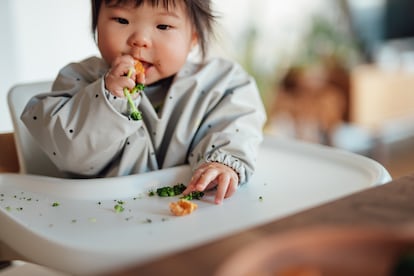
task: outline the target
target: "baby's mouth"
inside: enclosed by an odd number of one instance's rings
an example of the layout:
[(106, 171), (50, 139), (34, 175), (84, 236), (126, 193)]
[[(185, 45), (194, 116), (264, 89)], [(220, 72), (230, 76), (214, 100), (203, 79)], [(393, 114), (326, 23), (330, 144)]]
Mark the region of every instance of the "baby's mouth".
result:
[(146, 70), (152, 66), (152, 63), (146, 62), (147, 61), (142, 61), (140, 60), (141, 63), (144, 69)]

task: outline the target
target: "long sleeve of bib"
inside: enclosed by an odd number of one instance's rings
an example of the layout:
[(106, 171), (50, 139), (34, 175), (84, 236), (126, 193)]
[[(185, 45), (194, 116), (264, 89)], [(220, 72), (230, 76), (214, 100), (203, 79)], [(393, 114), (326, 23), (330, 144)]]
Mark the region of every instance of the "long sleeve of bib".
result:
[(141, 121), (133, 121), (123, 114), (126, 104), (125, 99), (119, 99), (120, 104), (116, 104), (116, 99), (110, 99), (104, 89), (103, 75), (106, 69), (98, 59), (91, 59), (79, 64), (71, 64), (61, 70), (53, 85), (54, 92), (41, 94), (32, 98), (26, 107), (22, 115), (22, 119), (32, 135), (54, 163), (63, 171), (77, 175), (90, 176), (98, 175), (121, 155), (128, 138), (133, 134), (146, 135), (138, 130), (143, 126)]

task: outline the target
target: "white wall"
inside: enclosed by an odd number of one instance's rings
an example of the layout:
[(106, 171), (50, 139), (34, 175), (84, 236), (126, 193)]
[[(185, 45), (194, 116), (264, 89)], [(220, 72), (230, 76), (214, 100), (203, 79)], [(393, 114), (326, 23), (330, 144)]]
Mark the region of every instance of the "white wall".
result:
[(14, 76), (16, 75), (15, 52), (13, 49), (14, 41), (14, 37), (12, 29), (10, 25), (12, 21), (13, 16), (10, 11), (11, 11), (11, 4), (12, 0), (0, 1), (0, 33), (2, 38), (0, 45), (0, 131), (8, 130), (11, 129), (10, 116), (9, 118), (6, 96), (6, 91), (14, 80)]
[(50, 0), (0, 0), (0, 32), (2, 37), (0, 47), (0, 132), (13, 131), (7, 104), (7, 92), (14, 85), (19, 83), (53, 79), (61, 67), (70, 62), (79, 60), (98, 53), (90, 31), (90, 2), (85, 0), (68, 0), (64, 1)]
[[(98, 53), (90, 31), (90, 0), (0, 0), (0, 32), (1, 36), (0, 55), (0, 132), (12, 131), (12, 125), (9, 115), (6, 97), (8, 90), (14, 85), (19, 83), (53, 79), (60, 68), (70, 62), (79, 60)], [(287, 1), (277, 0), (213, 0), (220, 15), (220, 24), (225, 28), (221, 33), (221, 46), (217, 49), (225, 55), (232, 56), (244, 41), (243, 35), (249, 25), (253, 24), (258, 27), (261, 45), (257, 48), (264, 66), (275, 64), (277, 49), (289, 49), (298, 40), (300, 32), (305, 28), (309, 15), (326, 0), (291, 0)]]
[(245, 41), (246, 32), (253, 27), (256, 29), (255, 57), (260, 60), (260, 66), (272, 71), (280, 58), (289, 54), (296, 49), (301, 38), (309, 26), (309, 21), (314, 14), (323, 12), (324, 9), (330, 11), (331, 0), (223, 0), (215, 0), (216, 8), (221, 17), (219, 23), (224, 27), (220, 35), (225, 48), (225, 54), (232, 56), (236, 52), (238, 52)]

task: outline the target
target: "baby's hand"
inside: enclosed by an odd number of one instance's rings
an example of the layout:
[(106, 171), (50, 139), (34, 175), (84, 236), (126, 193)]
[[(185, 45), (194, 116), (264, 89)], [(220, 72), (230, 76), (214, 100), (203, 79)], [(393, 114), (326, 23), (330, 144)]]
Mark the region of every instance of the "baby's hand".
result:
[(124, 97), (124, 93), (123, 90), (125, 87), (131, 90), (131, 89), (135, 87), (135, 83), (136, 75), (134, 71), (131, 77), (127, 77), (128, 72), (130, 68), (134, 68), (134, 60), (131, 56), (127, 55), (123, 55), (115, 59), (111, 66), (110, 70), (108, 72), (105, 76), (104, 83), (105, 81), (105, 87), (109, 92), (115, 96), (120, 97)]
[(204, 191), (213, 188), (217, 186), (217, 190), (215, 198), (215, 203), (220, 204), (224, 199), (233, 195), (237, 189), (239, 181), (238, 174), (231, 168), (227, 166), (217, 162), (210, 162), (202, 165), (195, 171), (186, 189), (183, 193), (185, 195), (191, 192), (196, 191)]

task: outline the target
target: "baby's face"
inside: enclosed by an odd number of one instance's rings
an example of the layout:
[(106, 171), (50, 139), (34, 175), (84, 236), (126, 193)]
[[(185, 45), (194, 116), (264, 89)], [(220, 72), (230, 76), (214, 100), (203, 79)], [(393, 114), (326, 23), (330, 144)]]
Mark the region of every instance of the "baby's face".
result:
[(152, 5), (145, 2), (141, 5), (137, 7), (133, 4), (119, 6), (107, 5), (102, 1), (97, 24), (97, 41), (99, 49), (103, 58), (111, 65), (115, 58), (121, 55), (130, 55), (135, 59), (141, 61), (145, 68), (146, 80), (147, 85), (172, 75), (178, 72), (184, 64), (190, 51), (197, 42), (197, 36), (187, 15), (183, 1), (176, 1), (176, 5), (169, 5), (168, 10), (164, 8), (162, 4), (153, 7)]

